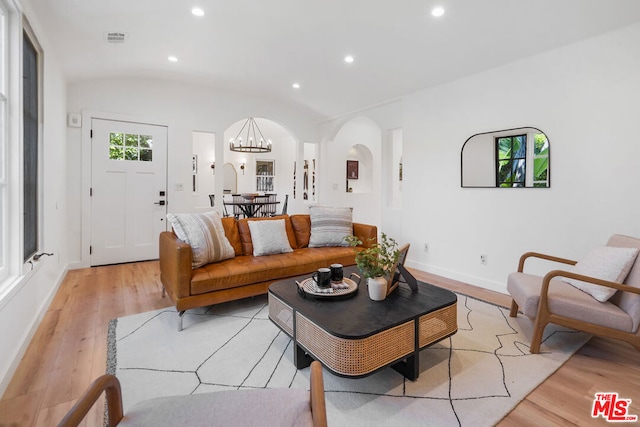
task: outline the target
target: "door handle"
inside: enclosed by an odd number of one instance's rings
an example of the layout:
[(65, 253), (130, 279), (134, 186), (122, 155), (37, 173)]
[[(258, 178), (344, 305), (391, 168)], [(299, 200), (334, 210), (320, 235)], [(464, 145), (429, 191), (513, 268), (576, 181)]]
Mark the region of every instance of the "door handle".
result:
[(157, 205), (163, 206), (167, 203), (163, 200), (160, 200), (160, 201), (153, 203)]

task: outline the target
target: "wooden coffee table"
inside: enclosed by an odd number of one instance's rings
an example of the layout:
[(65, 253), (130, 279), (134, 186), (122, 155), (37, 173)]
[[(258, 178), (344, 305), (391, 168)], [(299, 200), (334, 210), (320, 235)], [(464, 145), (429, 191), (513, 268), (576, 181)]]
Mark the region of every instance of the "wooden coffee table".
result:
[[(309, 275), (273, 283), (268, 289), (269, 318), (294, 341), (294, 363), (298, 370), (308, 366), (313, 359), (320, 361), (325, 367), (337, 375), (347, 377), (361, 377), (369, 375), (387, 366), (392, 367), (411, 381), (419, 377), (419, 351), (457, 332), (457, 297), (453, 292), (419, 281), (419, 292), (413, 292), (405, 285), (401, 285), (383, 301), (372, 301), (369, 297), (364, 279), (356, 295), (347, 299), (318, 299), (308, 296), (304, 297), (298, 293), (295, 280), (301, 281)], [(345, 278), (357, 269), (353, 267), (345, 268)]]

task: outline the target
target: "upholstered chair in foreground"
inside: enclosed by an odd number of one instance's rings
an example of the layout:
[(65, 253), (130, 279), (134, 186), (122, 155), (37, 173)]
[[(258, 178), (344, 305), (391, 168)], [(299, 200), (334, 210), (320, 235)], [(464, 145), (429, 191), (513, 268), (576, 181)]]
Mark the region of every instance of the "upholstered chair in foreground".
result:
[[(640, 351), (640, 258), (637, 253), (640, 248), (640, 239), (622, 235), (612, 235), (604, 247), (596, 248), (590, 252), (580, 262), (533, 252), (527, 252), (520, 257), (518, 271), (509, 275), (507, 288), (512, 298), (510, 317), (516, 317), (519, 309), (534, 322), (534, 326), (530, 349), (531, 353), (539, 353), (544, 330), (548, 322), (598, 335), (625, 341)], [(524, 273), (524, 264), (528, 258), (537, 258), (557, 263), (566, 264), (568, 268), (550, 271), (543, 277)]]
[(181, 396), (161, 397), (139, 402), (123, 415), (122, 397), (120, 383), (115, 376), (107, 374), (97, 378), (60, 423), (58, 427), (74, 427), (79, 425), (101, 394), (106, 391), (109, 427), (140, 426), (245, 426), (303, 426), (326, 427), (327, 423), (322, 368), (319, 362), (313, 361), (310, 368), (310, 391), (299, 389), (275, 389), (231, 390)]

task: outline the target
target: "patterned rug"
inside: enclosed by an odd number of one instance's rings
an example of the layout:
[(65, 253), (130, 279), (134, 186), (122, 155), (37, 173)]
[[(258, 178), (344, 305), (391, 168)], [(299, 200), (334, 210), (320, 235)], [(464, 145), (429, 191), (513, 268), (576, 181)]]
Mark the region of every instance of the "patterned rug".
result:
[[(390, 425), (417, 426), (491, 426), (498, 422), (538, 385), (557, 369), (589, 339), (590, 335), (551, 325), (546, 328), (541, 354), (533, 355), (528, 352), (533, 323), (527, 317), (509, 318), (507, 309), (458, 294), (458, 333), (420, 352), (420, 376), (414, 383), (390, 368), (385, 368), (365, 378), (353, 379), (338, 377), (324, 370), (328, 423), (334, 426), (386, 426)], [(269, 320), (266, 295), (186, 312), (183, 332), (177, 332), (177, 314), (174, 309), (164, 309), (112, 320), (109, 329), (108, 372), (116, 374), (122, 383), (125, 412), (135, 402), (158, 396), (181, 395), (231, 389), (288, 387), (308, 389), (308, 368), (299, 371), (294, 367), (292, 341)]]

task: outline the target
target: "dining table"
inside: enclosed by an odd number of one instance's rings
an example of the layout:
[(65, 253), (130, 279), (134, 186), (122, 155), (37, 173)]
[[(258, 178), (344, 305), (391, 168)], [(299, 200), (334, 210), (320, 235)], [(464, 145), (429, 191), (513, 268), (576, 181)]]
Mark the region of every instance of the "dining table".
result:
[(278, 205), (280, 201), (269, 200), (269, 196), (243, 196), (242, 200), (224, 201), (224, 205), (229, 206), (238, 206), (246, 218), (253, 218), (259, 215), (260, 211), (263, 206)]

